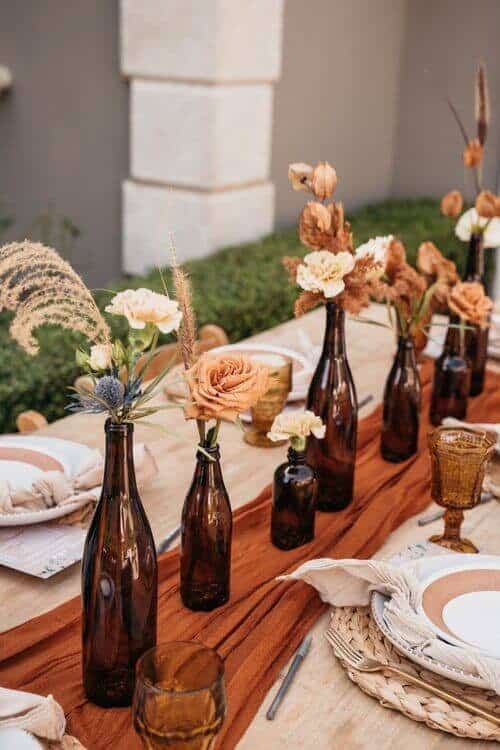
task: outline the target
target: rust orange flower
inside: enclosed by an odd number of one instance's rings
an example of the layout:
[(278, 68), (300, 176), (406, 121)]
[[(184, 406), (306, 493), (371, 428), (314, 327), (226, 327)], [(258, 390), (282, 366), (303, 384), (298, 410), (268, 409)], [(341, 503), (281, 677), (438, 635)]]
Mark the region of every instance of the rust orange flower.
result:
[(477, 166), (481, 163), (483, 155), (483, 148), (478, 138), (474, 138), (469, 141), (464, 150), (463, 155), (463, 162), (465, 167), (472, 168)]
[(476, 198), (475, 207), (477, 212), (481, 217), (489, 219), (496, 216), (497, 202), (497, 196), (487, 190), (482, 190)]
[(453, 217), (459, 216), (463, 207), (463, 197), (459, 190), (452, 190), (442, 197), (440, 206), (441, 212), (444, 216)]
[(328, 246), (331, 238), (332, 215), (330, 210), (322, 204), (314, 201), (310, 201), (304, 207), (301, 213), (299, 223), (299, 234), (301, 242), (308, 247), (312, 249), (322, 249)]
[(478, 282), (460, 282), (451, 289), (448, 300), (449, 309), (466, 322), (484, 327), (486, 326), (488, 317), (493, 307), (493, 302), (485, 293), (482, 284)]
[(197, 362), (185, 374), (190, 394), (190, 402), (184, 406), (186, 419), (194, 418), (204, 421), (214, 419), (234, 422), (240, 414), (258, 401), (269, 388), (268, 369), (239, 353), (216, 355), (207, 353), (200, 356)]

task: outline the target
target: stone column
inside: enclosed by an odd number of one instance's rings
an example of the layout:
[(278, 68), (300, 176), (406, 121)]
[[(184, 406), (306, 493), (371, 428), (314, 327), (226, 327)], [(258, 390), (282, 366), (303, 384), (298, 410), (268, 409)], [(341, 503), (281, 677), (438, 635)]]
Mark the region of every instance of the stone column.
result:
[(274, 188), (269, 179), (271, 153), (273, 85), (280, 75), (283, 8), (283, 0), (121, 0), (121, 70), (130, 80), (130, 177), (123, 185), (123, 269), (129, 273), (139, 273), (167, 261), (168, 233), (172, 231), (180, 260), (202, 256), (222, 246), (256, 239), (272, 231), (274, 222)]

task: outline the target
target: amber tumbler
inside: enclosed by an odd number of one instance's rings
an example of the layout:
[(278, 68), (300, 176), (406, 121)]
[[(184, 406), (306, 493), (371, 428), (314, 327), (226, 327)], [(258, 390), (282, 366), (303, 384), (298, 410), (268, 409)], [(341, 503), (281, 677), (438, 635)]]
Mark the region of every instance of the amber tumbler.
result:
[(222, 725), (226, 710), (226, 703), (223, 660), (216, 652), (197, 641), (163, 643), (145, 653), (138, 662), (133, 708), (134, 727), (147, 750), (160, 750), (168, 747), (172, 750), (210, 750)]
[(274, 447), (280, 444), (272, 441), (267, 437), (276, 416), (282, 412), (292, 388), (292, 373), (293, 367), (291, 359), (283, 355), (261, 353), (251, 358), (268, 369), (270, 380), (270, 386), (266, 392), (251, 409), (251, 425), (245, 430), (244, 438), (247, 443), (260, 447)]
[(464, 428), (446, 427), (437, 427), (428, 437), (431, 460), (432, 475), (431, 480), (431, 494), (434, 501), (445, 509), (445, 528), (443, 534), (430, 537), (430, 541), (457, 552), (474, 553), (479, 551), (470, 540), (461, 538), (460, 532), (465, 510), (472, 508), (479, 502), (486, 464), (494, 448), (496, 441), (490, 434)]

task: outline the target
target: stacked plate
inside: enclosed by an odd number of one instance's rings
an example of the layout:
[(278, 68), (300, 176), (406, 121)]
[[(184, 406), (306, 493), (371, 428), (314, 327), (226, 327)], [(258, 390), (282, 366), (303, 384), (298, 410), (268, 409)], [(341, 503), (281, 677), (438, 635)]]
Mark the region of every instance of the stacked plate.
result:
[[(419, 586), (416, 598), (416, 607), (423, 620), (439, 639), (453, 648), (466, 648), (480, 655), (500, 659), (500, 556), (478, 555), (463, 555), (463, 561), (457, 564), (455, 555), (453, 565), (445, 555), (420, 559), (418, 563)], [(478, 687), (487, 687), (481, 677), (419, 652), (409, 646), (389, 625), (384, 616), (384, 609), (390, 597), (374, 591), (371, 604), (373, 615), (378, 627), (399, 652), (421, 666), (453, 680)]]

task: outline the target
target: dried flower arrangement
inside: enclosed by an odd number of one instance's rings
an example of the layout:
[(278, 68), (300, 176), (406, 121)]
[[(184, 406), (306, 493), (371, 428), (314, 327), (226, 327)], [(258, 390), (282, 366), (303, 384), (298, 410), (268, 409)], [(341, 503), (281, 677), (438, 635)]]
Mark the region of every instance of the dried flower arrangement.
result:
[[(490, 119), (489, 93), (485, 65), (480, 63), (476, 74), (475, 87), (475, 113), (476, 135), (471, 139), (456, 108), (448, 99), (449, 105), (465, 143), (462, 157), (465, 169), (472, 171), (474, 179), (474, 189), (475, 205), (460, 216), (455, 228), (455, 233), (460, 240), (468, 242), (472, 234), (482, 234), (484, 247), (500, 247), (500, 197), (483, 188), (483, 180), (482, 169)], [(461, 192), (455, 189), (446, 194), (441, 200), (441, 213), (449, 217), (458, 217), (462, 211), (464, 202)]]
[[(32, 332), (43, 324), (57, 325), (82, 333), (90, 345), (88, 350), (77, 350), (76, 361), (90, 377), (91, 388), (76, 387), (68, 410), (73, 412), (106, 413), (113, 422), (120, 423), (142, 420), (164, 407), (150, 403), (155, 394), (156, 388), (170, 368), (166, 368), (146, 386), (143, 382), (144, 374), (154, 357), (160, 331), (164, 333), (177, 331), (182, 315), (177, 302), (169, 298), (168, 293), (158, 294), (148, 289), (128, 290), (118, 293), (106, 308), (107, 313), (126, 316), (129, 324), (129, 337), (126, 346), (119, 340), (112, 341), (108, 326), (97, 307), (89, 290), (73, 269), (56, 251), (41, 244), (26, 241), (0, 247), (0, 308), (16, 311), (10, 329), (12, 337), (31, 355), (38, 353), (38, 344)], [(142, 366), (136, 371), (137, 362), (144, 352), (148, 353)]]
[(484, 328), (489, 325), (489, 319), (493, 306), (493, 302), (485, 293), (483, 285), (478, 282), (458, 282), (450, 291), (448, 297), (448, 305), (450, 312), (458, 316), (460, 319), (462, 326), (466, 323)]
[(302, 163), (290, 164), (288, 175), (293, 189), (312, 193), (316, 199), (308, 202), (301, 211), (299, 222), (299, 234), (301, 242), (313, 251), (302, 259), (297, 257), (285, 257), (283, 262), (292, 282), (297, 284), (303, 290), (295, 303), (295, 316), (301, 315), (326, 301), (335, 299), (335, 303), (351, 314), (357, 314), (369, 304), (372, 284), (376, 284), (381, 268), (379, 263), (371, 252), (358, 254), (354, 253), (353, 238), (350, 225), (345, 218), (342, 203), (338, 202), (325, 203), (333, 195), (338, 183), (336, 171), (328, 162), (320, 162), (315, 167)]
[(254, 405), (268, 389), (269, 385), (268, 369), (239, 353), (218, 355), (207, 352), (197, 356), (196, 347), (196, 322), (192, 304), (192, 297), (190, 281), (184, 271), (178, 264), (174, 253), (172, 250), (172, 271), (175, 290), (182, 314), (182, 321), (179, 332), (179, 343), (184, 369), (184, 375), (188, 388), (188, 399), (184, 406), (185, 418), (196, 420), (201, 450), (216, 447), (221, 421), (236, 422), (242, 412)]

